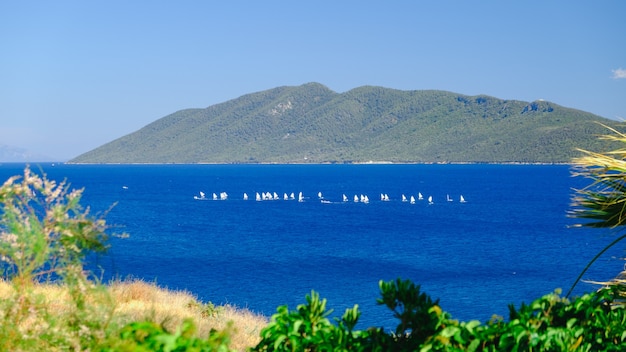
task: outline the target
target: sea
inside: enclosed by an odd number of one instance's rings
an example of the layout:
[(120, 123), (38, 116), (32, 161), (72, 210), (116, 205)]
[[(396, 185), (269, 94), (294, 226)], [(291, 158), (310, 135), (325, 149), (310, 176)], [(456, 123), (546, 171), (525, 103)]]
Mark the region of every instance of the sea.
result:
[[(29, 165), (32, 170), (58, 182), (66, 180), (72, 188), (84, 188), (82, 203), (93, 215), (104, 215), (112, 234), (128, 234), (127, 238), (112, 236), (107, 254), (88, 257), (88, 268), (104, 281), (115, 279), (140, 279), (168, 289), (188, 291), (202, 301), (237, 306), (269, 317), (283, 304), (294, 310), (313, 290), (325, 299), (334, 319), (357, 303), (362, 314), (356, 329), (374, 327), (394, 328), (397, 322), (390, 311), (377, 304), (380, 280), (410, 279), (455, 319), (487, 321), (496, 315), (508, 319), (509, 305), (517, 307), (561, 288), (565, 294), (591, 259), (616, 237), (616, 230), (573, 227), (578, 221), (567, 216), (574, 190), (585, 187), (591, 180), (572, 176), (570, 165), (415, 164), (233, 165), (86, 165), (47, 163)], [(590, 282), (611, 279), (624, 269), (624, 244), (618, 244), (601, 256), (584, 275), (573, 291), (575, 297), (600, 287)], [(0, 180), (22, 174), (25, 163), (0, 163)], [(256, 194), (277, 194), (279, 199), (256, 201)], [(402, 201), (402, 195), (417, 198), (414, 204)], [(369, 203), (353, 200), (362, 196), (369, 197)], [(283, 200), (292, 193), (296, 199)]]

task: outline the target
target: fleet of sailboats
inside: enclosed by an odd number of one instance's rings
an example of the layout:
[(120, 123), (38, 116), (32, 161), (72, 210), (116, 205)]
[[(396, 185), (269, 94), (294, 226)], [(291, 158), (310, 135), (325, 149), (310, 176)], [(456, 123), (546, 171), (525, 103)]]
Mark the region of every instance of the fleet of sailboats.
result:
[[(255, 192), (255, 201), (277, 200), (281, 199), (277, 192)], [(369, 197), (364, 194), (355, 194), (352, 200), (356, 203), (369, 203)], [(220, 192), (218, 196), (217, 192), (212, 194), (211, 200), (227, 200), (229, 195), (225, 192)], [(408, 202), (411, 204), (416, 204), (416, 198), (412, 194), (408, 199), (405, 194), (401, 194), (401, 202)], [(204, 192), (200, 191), (198, 195), (194, 195), (192, 199), (199, 200), (209, 200)], [(295, 195), (292, 191), (289, 196), (287, 193), (283, 193), (282, 199), (286, 201), (296, 199)], [(317, 192), (318, 199), (323, 203), (333, 203), (328, 199), (324, 198), (322, 192)], [(391, 199), (387, 193), (380, 193), (380, 201), (385, 202), (389, 202)], [(298, 202), (304, 202), (305, 198), (303, 192), (299, 192), (297, 198)], [(427, 201), (430, 205), (434, 204), (434, 199), (432, 195), (428, 195)], [(466, 203), (467, 201), (463, 195), (459, 195), (459, 203)], [(349, 198), (346, 194), (342, 194), (342, 202), (348, 202)], [(423, 200), (424, 198), (421, 192), (418, 192), (417, 196), (417, 200)], [(453, 202), (453, 200), (448, 193), (446, 196), (446, 202)], [(247, 193), (243, 193), (243, 200), (248, 200), (249, 198)]]

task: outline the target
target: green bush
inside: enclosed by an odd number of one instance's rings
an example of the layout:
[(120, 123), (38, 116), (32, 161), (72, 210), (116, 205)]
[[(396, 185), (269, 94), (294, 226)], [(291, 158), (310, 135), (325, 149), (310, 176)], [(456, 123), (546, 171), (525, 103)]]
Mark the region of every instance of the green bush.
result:
[(442, 311), (437, 302), (419, 291), (419, 287), (408, 281), (398, 279), (390, 282), (380, 282), (381, 294), (378, 304), (385, 305), (399, 321), (394, 332), (386, 332), (381, 328), (372, 328), (362, 331), (353, 331), (360, 315), (356, 306), (347, 310), (342, 319), (336, 319), (337, 324), (332, 324), (327, 317), (332, 311), (326, 309), (326, 300), (320, 300), (319, 295), (313, 291), (307, 298), (307, 303), (298, 306), (295, 311), (289, 311), (286, 306), (279, 307), (271, 322), (261, 333), (262, 340), (252, 351), (574, 351), (620, 351), (626, 349), (626, 313), (623, 306), (615, 301), (616, 293), (611, 289), (605, 289), (578, 298), (572, 301), (561, 297), (558, 291), (516, 308), (510, 305), (509, 321), (495, 320), (482, 324), (477, 321), (461, 322), (452, 319), (448, 313)]
[(185, 351), (190, 352), (208, 352), (212, 351), (221, 352), (227, 352), (231, 351), (228, 347), (229, 341), (229, 328), (222, 332), (212, 331), (207, 339), (203, 339), (195, 337), (195, 326), (191, 320), (186, 320), (178, 330), (174, 332), (169, 332), (159, 325), (149, 322), (136, 322), (126, 325), (121, 331), (119, 340), (115, 340), (110, 347), (103, 348), (103, 351), (117, 351), (140, 352), (154, 351), (167, 352), (181, 352)]

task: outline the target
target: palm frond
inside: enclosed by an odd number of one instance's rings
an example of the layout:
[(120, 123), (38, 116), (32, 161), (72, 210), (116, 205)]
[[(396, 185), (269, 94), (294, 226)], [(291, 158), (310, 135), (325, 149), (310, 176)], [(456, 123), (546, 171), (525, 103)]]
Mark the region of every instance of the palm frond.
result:
[[(575, 195), (572, 200), (572, 209), (568, 212), (569, 216), (580, 219), (595, 220), (578, 224), (576, 226), (599, 227), (614, 227), (626, 225), (626, 147), (603, 153), (593, 152), (579, 149), (584, 155), (573, 160), (572, 175), (588, 178), (593, 181), (590, 185), (582, 189), (575, 190)], [(626, 144), (626, 135), (612, 128), (605, 126), (615, 134), (603, 136), (601, 138)]]

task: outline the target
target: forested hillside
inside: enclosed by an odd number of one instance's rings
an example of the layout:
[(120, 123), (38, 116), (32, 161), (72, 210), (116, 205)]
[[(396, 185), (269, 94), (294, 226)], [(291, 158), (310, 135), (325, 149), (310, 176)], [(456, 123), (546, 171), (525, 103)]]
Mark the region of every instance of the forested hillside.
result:
[(336, 93), (317, 82), (294, 87), (280, 87), (247, 95), (202, 109), (185, 109), (159, 119), (141, 129), (74, 158), (73, 163), (282, 163), (411, 162), (421, 163), (444, 162), (568, 162), (578, 154), (576, 148), (595, 150), (606, 149), (596, 137), (608, 131), (596, 122), (614, 126), (616, 122), (585, 112), (560, 106), (547, 101), (526, 102), (485, 96), (468, 96), (450, 92), (430, 90), (406, 91), (370, 86), (359, 87), (344, 93)]

